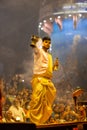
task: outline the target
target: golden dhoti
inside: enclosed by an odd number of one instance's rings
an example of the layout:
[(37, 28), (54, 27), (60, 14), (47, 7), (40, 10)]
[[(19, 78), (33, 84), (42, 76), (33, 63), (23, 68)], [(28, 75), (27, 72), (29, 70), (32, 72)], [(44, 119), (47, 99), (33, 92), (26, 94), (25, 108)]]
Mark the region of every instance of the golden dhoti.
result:
[(31, 96), (32, 100), (30, 102), (30, 108), (29, 112), (30, 110), (29, 115), (30, 121), (36, 124), (42, 124), (48, 120), (52, 113), (52, 105), (56, 95), (56, 90), (54, 86), (54, 85), (51, 80), (43, 77), (39, 77), (37, 76), (33, 78), (32, 81), (32, 88), (33, 92), (32, 93), (32, 98)]

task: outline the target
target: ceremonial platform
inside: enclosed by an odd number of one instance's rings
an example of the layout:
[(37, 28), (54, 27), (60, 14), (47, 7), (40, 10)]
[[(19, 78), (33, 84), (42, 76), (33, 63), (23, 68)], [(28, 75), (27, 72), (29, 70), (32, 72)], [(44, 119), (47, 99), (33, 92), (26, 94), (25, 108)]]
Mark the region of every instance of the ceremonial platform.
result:
[(21, 130), (19, 129), (26, 130), (87, 130), (87, 121), (83, 122), (73, 122), (67, 123), (53, 124), (55, 123), (51, 124), (45, 124), (36, 126), (35, 124), (29, 123), (0, 123), (0, 130)]
[[(36, 129), (39, 130), (86, 130), (87, 128), (87, 122), (76, 122), (72, 123), (73, 122), (69, 123), (65, 123), (55, 124), (41, 125), (37, 126)], [(79, 127), (82, 128), (84, 129), (78, 129)]]

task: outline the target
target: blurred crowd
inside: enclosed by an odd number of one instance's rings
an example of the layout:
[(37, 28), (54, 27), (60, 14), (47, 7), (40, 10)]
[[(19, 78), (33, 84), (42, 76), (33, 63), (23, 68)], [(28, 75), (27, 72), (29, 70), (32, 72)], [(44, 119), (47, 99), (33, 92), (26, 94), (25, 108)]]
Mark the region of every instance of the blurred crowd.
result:
[[(0, 78), (0, 90), (1, 94), (0, 99), (0, 105), (1, 103), (0, 110), (1, 122), (30, 122), (29, 117), (29, 103), (31, 99), (32, 90), (30, 85), (30, 87), (25, 84), (23, 79), (21, 79), (20, 75), (14, 75), (9, 82), (7, 82), (2, 78)], [(56, 99), (53, 104), (53, 112), (51, 116), (47, 122), (48, 123), (61, 123), (68, 122), (83, 121), (87, 121), (87, 117), (86, 112), (87, 114), (86, 105), (79, 105), (75, 106), (75, 103), (72, 94), (74, 90), (70, 85), (65, 86), (67, 87), (59, 86), (58, 84), (57, 89), (57, 95)], [(78, 102), (86, 99), (87, 93), (85, 92), (80, 96), (77, 98)]]

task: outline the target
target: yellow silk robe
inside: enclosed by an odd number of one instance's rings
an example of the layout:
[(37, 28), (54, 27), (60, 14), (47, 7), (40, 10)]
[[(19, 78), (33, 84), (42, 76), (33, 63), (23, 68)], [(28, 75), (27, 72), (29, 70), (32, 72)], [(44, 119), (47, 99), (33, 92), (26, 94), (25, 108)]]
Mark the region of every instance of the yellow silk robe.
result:
[(52, 105), (56, 95), (56, 87), (55, 89), (54, 85), (51, 80), (52, 76), (52, 66), (53, 68), (52, 62), (52, 58), (51, 54), (48, 53), (43, 51), (43, 49), (38, 49), (34, 50), (34, 64), (35, 62), (34, 69), (34, 75), (32, 79), (32, 94), (31, 98), (30, 105), (29, 115), (30, 121), (36, 124), (42, 124), (46, 122), (48, 120), (52, 113)]

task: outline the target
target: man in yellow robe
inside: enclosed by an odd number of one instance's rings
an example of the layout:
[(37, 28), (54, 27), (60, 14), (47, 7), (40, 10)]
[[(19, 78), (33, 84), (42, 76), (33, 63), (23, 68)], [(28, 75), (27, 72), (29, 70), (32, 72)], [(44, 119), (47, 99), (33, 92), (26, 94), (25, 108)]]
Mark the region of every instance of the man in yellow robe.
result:
[(54, 100), (56, 96), (56, 89), (54, 85), (51, 80), (52, 78), (52, 74), (54, 69), (55, 71), (55, 67), (58, 67), (58, 61), (54, 62), (54, 64), (53, 66), (52, 60), (52, 56), (48, 51), (50, 47), (51, 43), (51, 39), (49, 37), (45, 37), (43, 38), (41, 44), (42, 42), (42, 49), (39, 45), (38, 47), (38, 41), (42, 40), (39, 37), (38, 40), (34, 40), (36, 39), (33, 37), (31, 45), (34, 51), (34, 65), (32, 81), (31, 80), (32, 88), (32, 94), (30, 104), (29, 117), (31, 122), (37, 124), (37, 125), (45, 123), (49, 118), (51, 116), (52, 112), (52, 105)]

